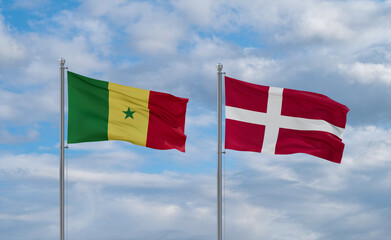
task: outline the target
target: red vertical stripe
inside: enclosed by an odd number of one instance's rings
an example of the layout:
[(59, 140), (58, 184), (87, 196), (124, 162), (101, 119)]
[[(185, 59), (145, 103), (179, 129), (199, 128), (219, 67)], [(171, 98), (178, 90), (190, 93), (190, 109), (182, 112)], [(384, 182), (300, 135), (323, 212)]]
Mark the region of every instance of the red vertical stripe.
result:
[(149, 106), (150, 113), (149, 118), (147, 139), (146, 146), (151, 148), (164, 150), (167, 149), (176, 149), (182, 152), (185, 152), (186, 135), (184, 134), (186, 110), (188, 99), (176, 97), (169, 94), (152, 91), (150, 91), (149, 102)]

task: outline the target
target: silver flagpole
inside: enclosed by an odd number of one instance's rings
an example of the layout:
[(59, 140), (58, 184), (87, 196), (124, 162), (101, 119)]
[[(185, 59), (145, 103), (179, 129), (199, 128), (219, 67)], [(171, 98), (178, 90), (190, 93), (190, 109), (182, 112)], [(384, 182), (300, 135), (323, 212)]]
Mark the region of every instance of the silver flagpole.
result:
[(223, 65), (220, 63), (217, 64), (218, 86), (218, 99), (217, 103), (218, 105), (217, 109), (218, 113), (218, 133), (217, 131), (218, 137), (218, 162), (217, 181), (217, 185), (218, 207), (218, 240), (222, 240), (222, 75), (222, 71)]
[(60, 177), (60, 240), (64, 240), (64, 69), (65, 59), (61, 58), (60, 59), (59, 61), (60, 63), (61, 94), (61, 98), (60, 117), (60, 173), (59, 171)]

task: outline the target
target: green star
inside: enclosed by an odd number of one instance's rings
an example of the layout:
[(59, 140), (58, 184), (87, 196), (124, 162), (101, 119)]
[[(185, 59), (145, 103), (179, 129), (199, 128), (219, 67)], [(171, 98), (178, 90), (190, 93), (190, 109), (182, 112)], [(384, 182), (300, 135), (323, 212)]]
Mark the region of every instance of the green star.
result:
[(127, 111), (124, 111), (122, 112), (126, 114), (125, 119), (127, 119), (128, 117), (132, 117), (130, 118), (134, 119), (133, 115), (135, 112), (136, 111), (131, 111), (129, 107), (128, 107)]

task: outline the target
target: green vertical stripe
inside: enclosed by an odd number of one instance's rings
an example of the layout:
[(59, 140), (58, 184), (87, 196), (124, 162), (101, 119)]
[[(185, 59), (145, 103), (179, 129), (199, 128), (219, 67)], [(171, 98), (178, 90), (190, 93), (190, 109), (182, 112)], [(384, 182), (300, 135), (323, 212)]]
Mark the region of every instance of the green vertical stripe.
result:
[(109, 97), (108, 90), (108, 82), (93, 79), (76, 74), (68, 71), (67, 73), (68, 79), (68, 143), (73, 143), (108, 140), (107, 132), (108, 124), (109, 105), (108, 98)]

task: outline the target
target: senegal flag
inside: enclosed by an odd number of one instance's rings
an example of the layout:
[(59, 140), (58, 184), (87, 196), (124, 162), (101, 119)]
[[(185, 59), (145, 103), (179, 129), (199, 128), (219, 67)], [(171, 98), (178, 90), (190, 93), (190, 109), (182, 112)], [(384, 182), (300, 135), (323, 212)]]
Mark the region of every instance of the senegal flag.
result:
[(185, 153), (185, 147), (186, 135), (184, 134), (185, 118), (188, 99), (176, 97), (169, 94), (135, 88), (114, 83), (97, 80), (82, 76), (68, 71), (68, 143), (74, 143), (98, 141), (113, 140), (121, 140), (130, 142), (134, 144), (156, 149), (176, 149)]

